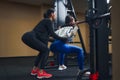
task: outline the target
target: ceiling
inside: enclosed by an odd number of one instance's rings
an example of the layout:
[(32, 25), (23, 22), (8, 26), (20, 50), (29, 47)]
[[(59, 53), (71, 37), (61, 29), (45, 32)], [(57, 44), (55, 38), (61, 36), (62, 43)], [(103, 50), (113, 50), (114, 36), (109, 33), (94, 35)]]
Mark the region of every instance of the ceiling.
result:
[(54, 0), (5, 0), (8, 1), (19, 3), (22, 3), (32, 5), (37, 5), (38, 6), (42, 4), (52, 4)]
[[(53, 4), (55, 0), (2, 0), (5, 1), (14, 2), (23, 4), (27, 4), (31, 5), (40, 6), (42, 4), (44, 4), (53, 5)], [(81, 12), (85, 12), (85, 10), (87, 7), (87, 0), (71, 0), (76, 11)]]

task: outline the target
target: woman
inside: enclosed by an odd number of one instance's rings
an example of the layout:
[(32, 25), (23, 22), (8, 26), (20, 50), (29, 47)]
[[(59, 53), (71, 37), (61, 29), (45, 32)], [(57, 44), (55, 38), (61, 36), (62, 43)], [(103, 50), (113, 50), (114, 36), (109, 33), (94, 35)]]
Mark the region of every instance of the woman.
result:
[[(64, 64), (64, 60), (65, 54), (76, 53), (77, 53), (78, 57), (77, 55), (79, 68), (82, 72), (83, 71), (84, 65), (84, 53), (83, 49), (77, 46), (72, 45), (65, 43), (60, 40), (57, 40), (55, 41), (51, 44), (50, 49), (53, 53), (59, 53), (59, 66), (58, 70), (63, 70), (67, 68)], [(77, 22), (75, 22), (74, 18), (72, 16), (68, 15), (67, 17), (66, 15), (65, 22), (66, 26), (64, 27), (71, 27), (72, 25), (73, 29), (72, 31), (71, 29), (71, 35), (70, 35), (66, 38), (69, 38), (67, 39), (71, 41), (71, 37), (72, 39), (73, 37), (77, 31), (78, 27), (77, 29), (77, 26), (75, 26)]]
[(48, 44), (49, 39), (50, 35), (56, 39), (63, 41), (65, 41), (68, 39), (60, 37), (54, 33), (53, 28), (53, 21), (54, 21), (56, 17), (54, 11), (54, 9), (48, 9), (44, 15), (44, 19), (40, 21), (36, 27), (31, 31), (27, 32), (22, 36), (22, 40), (25, 44), (34, 49), (38, 51), (39, 51), (38, 57), (37, 55), (34, 65), (34, 66), (31, 72), (31, 75), (37, 75), (37, 78), (41, 79), (42, 78), (48, 78), (52, 77), (52, 74), (47, 73), (44, 69), (48, 58), (49, 53)]

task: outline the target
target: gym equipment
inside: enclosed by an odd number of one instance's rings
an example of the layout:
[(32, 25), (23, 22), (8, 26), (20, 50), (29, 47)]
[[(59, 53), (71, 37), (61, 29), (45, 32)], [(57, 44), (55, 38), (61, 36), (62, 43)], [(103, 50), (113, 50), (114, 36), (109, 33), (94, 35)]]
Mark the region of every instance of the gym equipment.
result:
[[(86, 12), (86, 20), (78, 23), (82, 23), (87, 22), (89, 24), (90, 34), (90, 70), (86, 70), (82, 73), (79, 73), (77, 80), (81, 80), (82, 78), (82, 77), (86, 71), (90, 71), (91, 73), (90, 77), (89, 75), (89, 80), (109, 80), (109, 62), (108, 45), (108, 41), (109, 32), (111, 28), (110, 25), (111, 21), (110, 16), (111, 15), (110, 12), (111, 7), (107, 1), (108, 0), (88, 0), (88, 10)], [(55, 25), (59, 26), (64, 25), (65, 20), (65, 16), (68, 14), (72, 15), (76, 20), (76, 17), (75, 12), (71, 1), (72, 0), (55, 0), (55, 6), (57, 16), (57, 20), (55, 21)], [(86, 55), (86, 52), (83, 41), (81, 34), (80, 29), (78, 29), (78, 34), (83, 48)], [(57, 29), (57, 27), (54, 28)]]
[[(89, 76), (89, 80), (109, 80), (109, 66), (108, 45), (109, 28), (110, 24), (109, 25), (110, 19), (110, 11), (109, 4), (104, 0), (89, 0), (88, 3), (89, 3), (89, 7), (87, 12), (86, 15), (86, 20), (89, 25), (90, 31), (90, 69), (91, 75)], [(79, 80), (81, 80), (81, 78), (76, 79)], [(78, 76), (82, 77), (81, 75)]]

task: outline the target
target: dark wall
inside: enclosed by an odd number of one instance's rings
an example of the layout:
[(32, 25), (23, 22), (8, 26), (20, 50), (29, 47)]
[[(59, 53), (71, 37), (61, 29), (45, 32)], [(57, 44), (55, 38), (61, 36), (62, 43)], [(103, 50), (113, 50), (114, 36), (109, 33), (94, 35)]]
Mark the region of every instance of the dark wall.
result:
[(113, 66), (113, 80), (120, 80), (120, 11), (119, 7), (120, 3), (120, 0), (113, 0), (112, 3), (112, 7), (113, 5), (112, 10), (112, 37), (113, 49), (113, 53), (112, 57), (113, 63), (112, 62)]

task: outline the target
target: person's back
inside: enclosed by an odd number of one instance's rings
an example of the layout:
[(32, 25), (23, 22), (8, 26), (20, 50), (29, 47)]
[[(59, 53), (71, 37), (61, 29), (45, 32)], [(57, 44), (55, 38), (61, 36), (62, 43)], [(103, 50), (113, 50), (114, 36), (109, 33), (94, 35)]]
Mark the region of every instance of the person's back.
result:
[[(44, 18), (43, 20), (39, 22), (33, 30), (35, 33), (38, 39), (44, 42), (45, 43), (47, 43), (48, 42), (50, 33), (53, 29), (51, 26), (53, 23), (49, 18)], [(48, 28), (49, 26), (49, 30)]]

